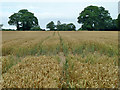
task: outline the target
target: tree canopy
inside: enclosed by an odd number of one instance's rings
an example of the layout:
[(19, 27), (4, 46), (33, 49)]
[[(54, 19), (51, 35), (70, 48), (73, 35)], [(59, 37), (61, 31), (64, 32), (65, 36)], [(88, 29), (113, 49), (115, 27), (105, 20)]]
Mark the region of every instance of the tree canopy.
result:
[(51, 30), (55, 30), (55, 25), (53, 21), (51, 21), (51, 22), (47, 24), (46, 28), (49, 28)]
[[(77, 19), (78, 19), (77, 23), (81, 24), (81, 28), (77, 30), (85, 30), (94, 31), (92, 30), (97, 31), (116, 31), (120, 29), (120, 14), (119, 14), (117, 19), (112, 19), (109, 12), (107, 11), (109, 10), (105, 10), (105, 8), (101, 6), (102, 7), (94, 6), (90, 5), (85, 8), (84, 9), (79, 15)], [(17, 30), (22, 30), (20, 31), (29, 30), (35, 30), (37, 31), (42, 30), (38, 24), (38, 20), (37, 17), (34, 16), (34, 13), (30, 12), (26, 9), (22, 9), (20, 10), (16, 13), (12, 14), (9, 18), (8, 24), (11, 25), (15, 25), (17, 28)], [(72, 23), (67, 24), (65, 23), (62, 24), (60, 21), (57, 21), (57, 25), (56, 26), (52, 20), (51, 22), (49, 22), (46, 26), (46, 28), (50, 29), (50, 31), (74, 31), (76, 30), (76, 26)]]
[(118, 30), (120, 30), (120, 13), (118, 16), (117, 22)]
[(60, 21), (57, 21), (57, 26), (56, 24), (57, 31), (62, 31), (62, 27), (64, 26), (62, 26)]
[(103, 30), (110, 27), (110, 23), (112, 22), (112, 19), (109, 12), (107, 10), (106, 11), (104, 7), (90, 6), (89, 6), (85, 8), (80, 14), (78, 18), (78, 23), (83, 25), (82, 26), (81, 28), (85, 30), (87, 29), (88, 30)]
[(65, 24), (66, 23), (62, 24), (60, 23), (62, 22), (58, 21), (56, 27), (58, 31), (72, 31), (76, 30), (76, 28), (74, 24), (73, 23)]
[(69, 31), (75, 31), (76, 30), (76, 26), (72, 23), (66, 25), (66, 29)]
[(57, 21), (57, 25), (56, 26), (52, 20), (51, 22), (46, 25), (46, 27), (50, 29), (50, 31), (72, 31), (76, 30), (76, 28), (74, 24), (72, 23), (67, 24), (65, 23), (62, 24), (60, 21)]
[(42, 30), (39, 25), (37, 26), (35, 26), (30, 29), (32, 31), (42, 31)]
[(26, 9), (23, 9), (21, 10), (17, 13), (15, 13), (9, 17), (9, 19), (8, 24), (13, 25), (15, 25), (17, 28), (17, 30), (29, 30), (33, 27), (38, 25), (38, 20), (34, 15), (34, 14), (30, 12)]

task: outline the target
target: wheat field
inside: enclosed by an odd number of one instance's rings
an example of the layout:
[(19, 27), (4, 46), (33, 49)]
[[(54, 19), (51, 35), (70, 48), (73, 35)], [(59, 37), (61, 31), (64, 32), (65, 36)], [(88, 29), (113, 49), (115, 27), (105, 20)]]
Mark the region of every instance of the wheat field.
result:
[(65, 31), (33, 31), (27, 32), (29, 31), (2, 31), (2, 74), (3, 80), (4, 80), (2, 84), (3, 88), (118, 88), (119, 79), (118, 74), (118, 32), (116, 31), (111, 32), (113, 31), (108, 32), (104, 31)]

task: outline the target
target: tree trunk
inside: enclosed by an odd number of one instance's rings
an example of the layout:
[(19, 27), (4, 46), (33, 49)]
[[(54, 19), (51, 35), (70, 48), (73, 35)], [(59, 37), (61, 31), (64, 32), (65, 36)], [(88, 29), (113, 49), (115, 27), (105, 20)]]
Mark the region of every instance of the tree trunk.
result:
[(20, 26), (19, 28), (19, 23), (17, 21), (17, 29), (19, 32)]

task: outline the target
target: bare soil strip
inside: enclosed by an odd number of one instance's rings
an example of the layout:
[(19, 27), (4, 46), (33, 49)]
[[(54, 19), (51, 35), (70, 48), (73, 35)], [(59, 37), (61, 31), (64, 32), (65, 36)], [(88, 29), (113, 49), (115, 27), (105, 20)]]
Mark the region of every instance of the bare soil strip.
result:
[(58, 54), (61, 61), (60, 64), (60, 65), (63, 69), (63, 65), (64, 65), (66, 60), (65, 57), (63, 50), (62, 44), (62, 42), (63, 44), (62, 39), (58, 31), (59, 41), (60, 39), (60, 43), (61, 47), (60, 45), (61, 49), (61, 53), (60, 51), (59, 54)]
[(60, 52), (59, 55), (60, 61), (61, 59), (60, 65), (63, 69), (63, 65), (65, 64), (65, 57), (63, 52)]
[(58, 31), (58, 34), (60, 42), (60, 46), (61, 50), (58, 55), (59, 55), (60, 61), (61, 59), (60, 66), (62, 69), (62, 73), (61, 71), (62, 75), (62, 76), (60, 80), (61, 84), (61, 88), (63, 85), (64, 81), (64, 77), (65, 71), (64, 70), (64, 66), (66, 62), (66, 59), (65, 54), (64, 54), (62, 45), (63, 43), (61, 36), (60, 35)]

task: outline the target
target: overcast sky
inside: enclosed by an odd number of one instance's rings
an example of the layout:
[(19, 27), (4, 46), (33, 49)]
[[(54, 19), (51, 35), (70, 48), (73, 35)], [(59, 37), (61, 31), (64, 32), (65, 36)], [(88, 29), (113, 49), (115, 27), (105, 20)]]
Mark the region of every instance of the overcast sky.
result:
[(18, 12), (21, 9), (28, 9), (28, 11), (32, 12), (38, 18), (40, 27), (44, 29), (46, 28), (46, 24), (50, 22), (50, 21), (54, 21), (55, 25), (59, 19), (61, 22), (62, 23), (74, 23), (76, 25), (77, 29), (81, 27), (80, 26), (77, 22), (77, 17), (78, 17), (80, 12), (84, 10), (84, 8), (90, 5), (101, 6), (102, 6), (107, 10), (109, 10), (109, 12), (113, 19), (116, 19), (118, 14), (118, 2), (119, 0), (87, 0), (0, 0), (0, 23), (4, 24), (4, 27), (2, 28), (11, 28), (17, 29), (15, 28), (17, 27), (8, 25), (8, 21), (9, 19), (8, 17), (14, 13)]

